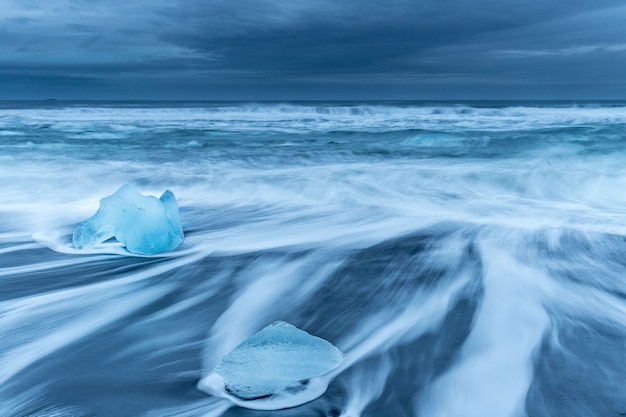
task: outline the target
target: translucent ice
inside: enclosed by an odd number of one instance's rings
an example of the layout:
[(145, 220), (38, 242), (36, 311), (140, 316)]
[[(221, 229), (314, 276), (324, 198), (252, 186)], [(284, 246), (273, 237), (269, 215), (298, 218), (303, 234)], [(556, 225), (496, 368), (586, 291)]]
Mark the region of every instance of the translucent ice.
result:
[[(200, 382), (199, 388), (216, 395), (220, 395), (219, 388), (223, 389), (226, 393), (236, 397), (235, 402), (240, 405), (247, 406), (236, 400), (256, 400), (286, 391), (294, 397), (298, 396), (299, 391), (309, 391), (309, 393), (287, 401), (282, 400), (264, 409), (291, 407), (311, 400), (322, 394), (326, 389), (327, 381), (322, 384), (312, 381), (312, 386), (308, 388), (309, 379), (324, 375), (337, 368), (343, 362), (344, 354), (330, 342), (310, 334), (282, 321), (278, 321), (268, 326), (243, 342), (226, 355), (210, 375)], [(216, 381), (223, 385), (216, 390)], [(264, 407), (248, 407), (262, 409)]]
[(172, 250), (179, 246), (184, 239), (179, 217), (178, 207), (174, 194), (167, 189), (159, 199), (153, 196), (144, 196), (133, 186), (128, 184), (123, 186), (111, 196), (101, 199), (98, 211), (90, 218), (75, 229), (73, 236), (73, 245), (79, 249), (88, 248), (114, 237), (125, 245), (128, 251), (140, 254), (152, 254)]

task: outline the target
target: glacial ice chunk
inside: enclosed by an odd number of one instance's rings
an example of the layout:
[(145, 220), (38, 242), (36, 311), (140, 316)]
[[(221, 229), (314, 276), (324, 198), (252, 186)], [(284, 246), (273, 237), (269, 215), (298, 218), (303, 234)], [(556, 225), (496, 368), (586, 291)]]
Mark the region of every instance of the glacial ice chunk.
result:
[(153, 254), (173, 250), (181, 244), (184, 238), (179, 216), (178, 206), (174, 194), (167, 189), (160, 198), (142, 195), (135, 186), (128, 184), (123, 186), (112, 195), (101, 200), (99, 209), (93, 216), (76, 228), (73, 235), (73, 243), (76, 248), (80, 249), (92, 247), (113, 237), (125, 245), (128, 251), (139, 254)]
[[(287, 408), (309, 401), (321, 395), (326, 389), (328, 381), (319, 384), (315, 381), (311, 382), (315, 387), (306, 387), (310, 379), (324, 375), (340, 366), (345, 356), (341, 351), (329, 342), (299, 329), (285, 322), (277, 321), (246, 340), (226, 355), (212, 373), (199, 383), (199, 388), (216, 395), (215, 380), (223, 384), (222, 388), (226, 393), (238, 397), (234, 399), (238, 405), (247, 406), (236, 399), (256, 400), (277, 394), (285, 390), (294, 398), (285, 400), (284, 397), (273, 405), (248, 408), (267, 409)], [(310, 393), (298, 396), (298, 392), (310, 389)]]

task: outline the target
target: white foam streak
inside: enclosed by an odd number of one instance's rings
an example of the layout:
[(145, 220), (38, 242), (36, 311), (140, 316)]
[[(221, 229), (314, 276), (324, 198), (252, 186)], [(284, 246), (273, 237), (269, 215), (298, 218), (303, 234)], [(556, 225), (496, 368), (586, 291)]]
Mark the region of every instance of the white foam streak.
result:
[(533, 355), (539, 347), (543, 336), (550, 324), (550, 320), (542, 304), (544, 287), (547, 277), (541, 273), (518, 263), (505, 251), (497, 247), (495, 242), (483, 242), (479, 245), (484, 268), (484, 297), (471, 332), (466, 340), (457, 363), (429, 387), (424, 397), (417, 400), (417, 414), (431, 417), (482, 417), (486, 416), (513, 417), (525, 415), (524, 403), (533, 375)]
[(0, 268), (0, 277), (5, 276), (10, 276), (44, 271), (78, 265), (92, 262), (96, 260), (102, 260), (107, 258), (101, 256), (99, 257), (86, 257), (70, 259), (69, 260), (45, 262), (31, 264), (20, 266)]
[[(31, 243), (28, 243), (20, 245), (16, 245), (4, 248), (0, 248), (0, 255), (14, 252), (38, 248), (40, 247), (40, 245)], [(0, 274), (1, 276), (1, 271)]]
[(346, 354), (346, 358), (340, 367), (331, 373), (334, 376), (366, 357), (384, 352), (396, 344), (413, 340), (427, 332), (432, 331), (438, 328), (454, 303), (462, 293), (469, 281), (468, 277), (461, 276), (450, 284), (433, 291), (422, 291), (418, 292), (408, 306), (401, 311), (391, 310), (372, 317), (362, 323), (360, 330), (341, 341), (338, 345)]
[(152, 410), (147, 413), (146, 417), (217, 417), (222, 415), (227, 410), (232, 407), (232, 404), (228, 401), (224, 399), (215, 397), (210, 397), (212, 398), (205, 399), (181, 406), (164, 409)]
[(579, 285), (568, 283), (553, 283), (550, 289), (551, 290), (552, 300), (551, 306), (554, 310), (564, 314), (572, 319), (578, 318), (593, 319), (604, 324), (609, 324), (620, 329), (620, 331), (626, 330), (626, 301), (599, 289), (584, 285)]
[(31, 234), (26, 234), (17, 232), (19, 233), (0, 233), (0, 242), (18, 243), (19, 242), (30, 242), (32, 239), (30, 235)]
[[(166, 283), (152, 288), (138, 288), (136, 284), (146, 279), (156, 276), (205, 257), (207, 253), (201, 253), (157, 265), (116, 279), (68, 289), (0, 302), (0, 334), (18, 338), (4, 343), (0, 348), (0, 383), (5, 383), (16, 374), (34, 362), (75, 341), (119, 319), (164, 295), (173, 288)], [(68, 262), (47, 263), (47, 267), (60, 267)], [(77, 263), (75, 258), (69, 265)], [(89, 260), (93, 258), (81, 258)]]
[(348, 379), (348, 384), (346, 388), (348, 397), (346, 404), (342, 410), (340, 417), (361, 417), (364, 410), (369, 404), (379, 398), (385, 388), (389, 374), (392, 368), (392, 360), (386, 355), (381, 357), (373, 369), (361, 367), (356, 367), (352, 370)]
[[(29, 305), (20, 307), (27, 310), (27, 318), (23, 315), (16, 315), (17, 311), (10, 306), (0, 305), (0, 310), (3, 314), (11, 314), (8, 325), (18, 319), (21, 325), (17, 329), (12, 326), (7, 326), (0, 318), (0, 332), (7, 335), (13, 332), (21, 334), (31, 334), (32, 340), (26, 343), (6, 343), (15, 348), (10, 350), (4, 350), (0, 352), (0, 384), (4, 384), (19, 372), (35, 362), (65, 346), (125, 316), (162, 296), (172, 289), (167, 286), (138, 290), (132, 287), (124, 291), (109, 291), (101, 296), (93, 295), (88, 298), (79, 300), (73, 299), (65, 302), (42, 306), (38, 308)], [(37, 329), (38, 323), (45, 322), (45, 327)], [(54, 320), (49, 319), (53, 316)], [(30, 330), (26, 331), (27, 326)]]

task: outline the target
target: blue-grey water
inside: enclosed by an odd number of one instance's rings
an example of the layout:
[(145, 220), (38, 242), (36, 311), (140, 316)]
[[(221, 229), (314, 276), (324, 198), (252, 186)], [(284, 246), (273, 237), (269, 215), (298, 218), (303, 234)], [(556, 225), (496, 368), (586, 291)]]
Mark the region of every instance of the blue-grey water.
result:
[[(289, 416), (395, 417), (626, 416), (626, 103), (82, 103), (50, 102), (0, 102), (0, 415), (6, 417), (159, 416)], [(295, 409), (262, 412), (247, 410), (199, 391), (195, 385), (236, 345), (275, 320), (283, 320), (335, 344), (347, 355), (345, 366), (322, 397)], [(133, 256), (114, 243), (98, 249), (78, 251), (71, 244), (73, 228), (97, 211), (99, 200), (129, 182), (146, 194), (160, 195), (167, 188), (177, 196), (186, 241), (177, 250), (158, 256)]]

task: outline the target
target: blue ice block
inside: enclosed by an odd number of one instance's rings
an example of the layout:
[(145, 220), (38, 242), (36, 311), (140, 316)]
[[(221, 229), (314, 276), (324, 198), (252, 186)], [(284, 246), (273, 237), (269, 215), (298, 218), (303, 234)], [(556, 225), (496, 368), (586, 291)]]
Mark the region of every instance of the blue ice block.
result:
[(178, 206), (174, 194), (167, 189), (160, 198), (142, 195), (135, 186), (128, 184), (123, 186), (111, 196), (101, 199), (98, 211), (90, 218), (75, 229), (73, 236), (73, 243), (76, 248), (80, 249), (92, 247), (113, 237), (125, 245), (129, 252), (140, 254), (153, 254), (173, 250), (183, 242), (184, 236), (180, 222)]
[(277, 321), (241, 343), (224, 357), (214, 372), (223, 378), (225, 391), (242, 399), (248, 400), (266, 397), (285, 389), (296, 387), (309, 379), (324, 375), (338, 367), (344, 361), (344, 354), (328, 341), (310, 334), (282, 321)]

